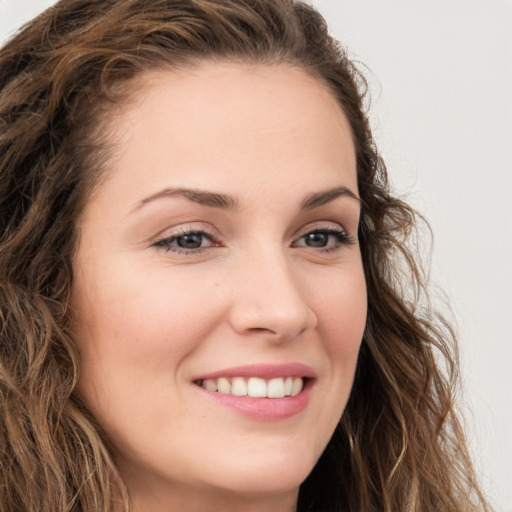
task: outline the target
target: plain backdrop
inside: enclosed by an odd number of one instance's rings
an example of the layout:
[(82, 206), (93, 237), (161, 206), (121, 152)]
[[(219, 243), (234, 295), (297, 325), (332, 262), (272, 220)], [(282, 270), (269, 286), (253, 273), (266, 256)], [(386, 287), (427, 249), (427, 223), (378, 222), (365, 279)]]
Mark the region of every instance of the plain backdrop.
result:
[[(326, 17), (332, 33), (349, 49), (352, 56), (366, 65), (372, 99), (370, 112), (375, 135), (397, 192), (427, 217), (434, 231), (432, 280), (448, 299), (452, 313), (445, 312), (458, 323), (463, 364), (463, 398), (465, 405), (466, 427), (477, 466), (485, 491), (500, 512), (512, 512), (512, 153), (512, 0), (318, 0), (313, 2)], [(23, 23), (54, 2), (50, 0), (0, 0), (0, 41), (4, 41)]]

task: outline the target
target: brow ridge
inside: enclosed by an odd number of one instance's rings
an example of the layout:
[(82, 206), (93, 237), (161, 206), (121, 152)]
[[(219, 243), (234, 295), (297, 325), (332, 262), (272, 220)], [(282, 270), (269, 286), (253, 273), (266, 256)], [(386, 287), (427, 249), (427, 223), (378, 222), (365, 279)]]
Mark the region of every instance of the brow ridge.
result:
[(348, 188), (344, 186), (340, 186), (335, 188), (313, 194), (309, 196), (303, 201), (302, 205), (302, 209), (307, 210), (313, 209), (324, 205), (340, 197), (348, 197), (357, 201), (360, 202), (360, 198), (353, 192)]
[[(142, 199), (136, 206), (134, 210), (146, 204), (163, 197), (183, 197), (191, 201), (208, 207), (238, 211), (240, 210), (240, 204), (236, 198), (228, 194), (207, 191), (187, 188), (176, 188), (168, 187), (146, 198)], [(316, 208), (326, 204), (340, 197), (348, 197), (360, 201), (359, 197), (347, 187), (340, 186), (335, 188), (315, 193), (309, 196), (302, 202), (301, 209), (308, 210)]]
[(178, 196), (183, 197), (193, 202), (209, 207), (230, 210), (239, 210), (240, 206), (236, 198), (228, 194), (219, 193), (187, 188), (166, 188), (140, 201), (136, 208), (137, 208), (157, 199), (164, 197), (171, 197)]

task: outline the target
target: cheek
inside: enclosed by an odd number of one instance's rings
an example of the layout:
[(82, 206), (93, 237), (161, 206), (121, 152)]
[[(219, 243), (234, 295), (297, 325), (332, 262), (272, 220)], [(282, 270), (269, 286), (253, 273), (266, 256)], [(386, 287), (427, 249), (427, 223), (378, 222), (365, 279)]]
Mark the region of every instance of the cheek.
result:
[[(206, 293), (206, 287), (190, 286), (190, 280), (173, 278), (166, 280), (156, 273), (146, 272), (137, 272), (133, 270), (128, 273), (95, 276), (91, 275), (77, 282), (75, 288), (74, 301), (78, 314), (78, 338), (88, 338), (88, 343), (103, 353), (114, 352), (119, 358), (126, 358), (156, 355), (161, 351), (173, 350), (183, 345), (193, 346), (195, 338), (199, 338), (216, 315), (215, 301), (211, 294)], [(197, 304), (202, 304), (201, 316), (198, 315)]]
[(363, 271), (356, 268), (353, 272), (345, 274), (336, 285), (334, 281), (329, 292), (317, 305), (318, 330), (322, 340), (330, 368), (327, 373), (331, 376), (331, 391), (327, 400), (331, 414), (332, 429), (339, 420), (348, 400), (352, 388), (359, 352), (366, 323), (367, 307), (367, 301), (366, 286)]
[(367, 300), (366, 285), (362, 268), (356, 266), (353, 270), (345, 273), (337, 279), (332, 279), (329, 287), (325, 293), (318, 297), (316, 308), (318, 320), (318, 329), (321, 333), (329, 353), (336, 359), (353, 355), (357, 356), (366, 324), (367, 306)]
[[(219, 304), (211, 294), (205, 293), (206, 287), (190, 287), (190, 281), (182, 283), (176, 278), (169, 283), (146, 272), (140, 280), (134, 271), (130, 274), (112, 272), (99, 275), (88, 274), (86, 279), (77, 279), (73, 297), (74, 306), (77, 312), (77, 321), (74, 331), (81, 357), (81, 374), (78, 390), (93, 408), (108, 409), (115, 402), (130, 401), (129, 396), (138, 397), (154, 394), (154, 388), (170, 389), (170, 385), (178, 379), (181, 368), (180, 363), (198, 348), (204, 339), (214, 328), (222, 314)], [(200, 316), (196, 304), (202, 304)]]

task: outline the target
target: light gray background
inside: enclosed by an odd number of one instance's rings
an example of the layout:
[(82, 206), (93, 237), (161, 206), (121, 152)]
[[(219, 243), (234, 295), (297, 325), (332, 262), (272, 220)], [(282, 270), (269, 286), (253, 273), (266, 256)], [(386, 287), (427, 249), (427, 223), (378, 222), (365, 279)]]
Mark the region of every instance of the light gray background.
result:
[[(427, 217), (434, 231), (432, 275), (434, 282), (448, 297), (460, 335), (463, 364), (463, 399), (466, 405), (467, 431), (484, 488), (499, 512), (512, 512), (512, 231), (512, 0), (315, 0), (315, 4), (326, 17), (334, 35), (350, 48), (351, 54), (369, 67), (372, 96), (371, 118), (376, 137), (397, 190)], [(18, 26), (54, 2), (50, 0), (0, 0), (0, 41), (5, 40)]]

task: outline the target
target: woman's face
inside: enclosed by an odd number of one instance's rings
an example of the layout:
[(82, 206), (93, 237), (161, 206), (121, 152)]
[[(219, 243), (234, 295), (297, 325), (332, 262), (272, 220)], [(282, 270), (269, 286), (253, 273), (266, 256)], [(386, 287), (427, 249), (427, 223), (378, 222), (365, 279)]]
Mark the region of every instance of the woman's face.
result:
[(185, 71), (162, 72), (149, 75), (128, 106), (114, 118), (109, 134), (115, 142), (115, 153), (105, 178), (93, 193), (79, 222), (80, 244), (76, 257), (72, 303), (77, 313), (75, 335), (83, 361), (78, 390), (114, 445), (120, 469), (141, 510), (164, 510), (163, 503), (181, 503), (182, 510), (193, 510), (191, 503), (207, 500), (209, 504), (248, 499), (292, 503), (300, 486), (325, 448), (341, 416), (350, 393), (366, 317), (366, 291), (357, 234), (360, 206), (357, 196), (356, 165), (349, 124), (333, 96), (319, 80), (294, 67), (207, 63)]

